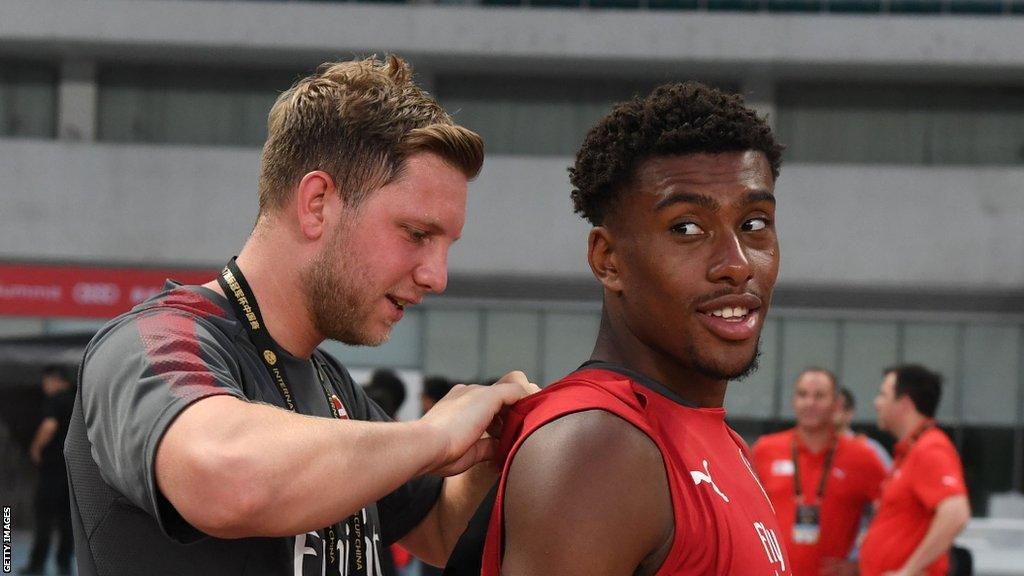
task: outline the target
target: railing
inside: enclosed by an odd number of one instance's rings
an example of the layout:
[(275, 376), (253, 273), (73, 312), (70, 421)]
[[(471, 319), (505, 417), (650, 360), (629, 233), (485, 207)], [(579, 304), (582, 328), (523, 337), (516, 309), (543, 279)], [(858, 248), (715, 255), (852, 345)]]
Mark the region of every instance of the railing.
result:
[(318, 0), (323, 3), (341, 3), (352, 2), (382, 4), (423, 4), (522, 7), (553, 8), (698, 11), (707, 12), (788, 13), (863, 14), (922, 15), (938, 14), (957, 15), (1024, 15), (1024, 0)]

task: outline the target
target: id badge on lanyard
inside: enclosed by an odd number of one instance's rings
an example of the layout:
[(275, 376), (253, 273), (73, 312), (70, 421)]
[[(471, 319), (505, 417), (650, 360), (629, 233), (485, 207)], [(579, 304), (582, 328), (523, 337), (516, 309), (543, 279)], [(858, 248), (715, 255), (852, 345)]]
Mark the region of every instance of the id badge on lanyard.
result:
[(795, 436), (792, 446), (792, 457), (794, 465), (794, 480), (796, 507), (792, 536), (794, 543), (808, 545), (818, 544), (820, 537), (820, 504), (823, 500), (826, 481), (831, 468), (838, 441), (837, 439), (833, 439), (826, 457), (817, 488), (813, 505), (807, 503), (803, 495), (799, 469), (799, 453)]
[(819, 541), (820, 533), (820, 506), (816, 504), (798, 504), (796, 508), (796, 515), (793, 530), (793, 542), (800, 544), (815, 544)]

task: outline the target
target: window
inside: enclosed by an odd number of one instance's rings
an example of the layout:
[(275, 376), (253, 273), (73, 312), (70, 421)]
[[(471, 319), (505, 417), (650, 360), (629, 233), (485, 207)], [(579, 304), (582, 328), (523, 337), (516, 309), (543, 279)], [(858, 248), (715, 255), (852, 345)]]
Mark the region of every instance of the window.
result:
[(0, 136), (12, 136), (46, 138), (54, 138), (56, 134), (56, 115), (58, 74), (54, 66), (24, 62), (0, 62)]
[(780, 86), (778, 91), (777, 132), (781, 141), (787, 144), (787, 162), (883, 163), (923, 165), (979, 164), (1008, 165), (1024, 163), (1024, 88), (999, 87), (867, 85), (816, 85), (791, 84)]
[(533, 155), (575, 155), (587, 131), (611, 110), (613, 104), (646, 94), (660, 82), (654, 79), (632, 81), (596, 79), (550, 78), (481, 75), (477, 76), (442, 76), (437, 79), (437, 98), (459, 123), (477, 132), (484, 138), (489, 153)]
[(119, 67), (101, 68), (99, 75), (99, 139), (106, 141), (249, 146), (261, 146), (266, 138), (267, 116), (278, 95), (290, 87), (302, 74), (283, 71), (220, 69), (193, 69), (162, 67)]

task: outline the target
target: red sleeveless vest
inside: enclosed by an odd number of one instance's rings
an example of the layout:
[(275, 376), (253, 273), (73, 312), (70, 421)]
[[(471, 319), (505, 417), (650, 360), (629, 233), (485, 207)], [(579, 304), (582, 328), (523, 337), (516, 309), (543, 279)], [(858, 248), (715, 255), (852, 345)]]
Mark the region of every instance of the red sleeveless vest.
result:
[(503, 532), (503, 503), (507, 474), (517, 450), (531, 433), (548, 423), (571, 413), (595, 409), (613, 413), (645, 433), (659, 448), (667, 470), (674, 514), (675, 533), (671, 551), (656, 575), (783, 576), (791, 573), (771, 504), (751, 469), (746, 443), (724, 422), (725, 410), (692, 408), (668, 397), (669, 391), (640, 375), (621, 369), (585, 368), (517, 403), (506, 420), (499, 450), (507, 454), (484, 549), (482, 576), (498, 576), (505, 544)]

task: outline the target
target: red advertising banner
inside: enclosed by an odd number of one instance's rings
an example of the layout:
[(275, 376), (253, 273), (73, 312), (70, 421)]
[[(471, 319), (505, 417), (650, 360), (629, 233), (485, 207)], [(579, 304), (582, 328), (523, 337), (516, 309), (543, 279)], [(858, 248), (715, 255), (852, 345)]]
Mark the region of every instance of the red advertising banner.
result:
[(219, 270), (129, 268), (20, 264), (0, 262), (0, 315), (50, 317), (111, 318), (125, 312), (138, 303), (163, 290), (165, 280), (169, 278), (185, 284), (202, 284), (215, 278)]

